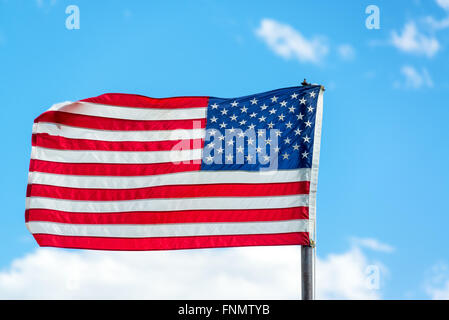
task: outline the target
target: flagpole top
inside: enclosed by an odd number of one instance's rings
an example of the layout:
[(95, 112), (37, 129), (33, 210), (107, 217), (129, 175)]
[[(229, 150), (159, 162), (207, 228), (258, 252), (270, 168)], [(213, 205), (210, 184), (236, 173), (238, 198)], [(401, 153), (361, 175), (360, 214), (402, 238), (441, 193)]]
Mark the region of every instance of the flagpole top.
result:
[[(308, 83), (306, 79), (304, 78), (303, 82), (300, 84), (303, 86), (310, 86), (315, 84)], [(321, 90), (325, 91), (325, 87), (322, 85), (320, 85), (321, 89)]]

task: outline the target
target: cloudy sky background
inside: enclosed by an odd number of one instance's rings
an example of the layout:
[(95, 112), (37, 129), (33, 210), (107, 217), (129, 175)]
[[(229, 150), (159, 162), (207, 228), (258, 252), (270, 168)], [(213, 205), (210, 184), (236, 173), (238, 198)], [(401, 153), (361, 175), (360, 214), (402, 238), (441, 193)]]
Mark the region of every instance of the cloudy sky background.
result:
[[(108, 1), (108, 5), (101, 1), (25, 0), (0, 0), (0, 78), (2, 153), (0, 248), (0, 299), (40, 298), (165, 298), (194, 299), (198, 298), (249, 299), (254, 298), (295, 299), (299, 297), (299, 247), (268, 247), (160, 252), (110, 252), (38, 248), (24, 224), (24, 208), (33, 119), (57, 102), (82, 99), (108, 92), (125, 92), (157, 97), (184, 95), (203, 95), (233, 97), (299, 84), (304, 79), (325, 85), (323, 132), (318, 198), (317, 298), (366, 299), (449, 299), (448, 202), (449, 160), (447, 120), (449, 116), (449, 0), (423, 1), (260, 1), (169, 1)], [(77, 5), (80, 9), (80, 30), (66, 30), (67, 5)], [(365, 8), (373, 4), (380, 9), (380, 30), (367, 29)]]

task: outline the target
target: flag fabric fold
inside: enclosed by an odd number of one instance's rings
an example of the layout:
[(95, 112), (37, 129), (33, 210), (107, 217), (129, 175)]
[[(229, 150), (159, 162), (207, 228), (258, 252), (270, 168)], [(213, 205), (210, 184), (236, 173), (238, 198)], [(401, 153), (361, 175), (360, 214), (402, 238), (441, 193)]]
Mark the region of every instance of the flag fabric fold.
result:
[(158, 250), (246, 246), (281, 245), (309, 245), (316, 235), (316, 196), (320, 149), (323, 89), (320, 85), (285, 88), (237, 98), (193, 97), (153, 98), (129, 94), (107, 94), (74, 102), (66, 102), (55, 105), (34, 120), (32, 138), (32, 147), (27, 192), (25, 218), (27, 227), (40, 246), (111, 250)]

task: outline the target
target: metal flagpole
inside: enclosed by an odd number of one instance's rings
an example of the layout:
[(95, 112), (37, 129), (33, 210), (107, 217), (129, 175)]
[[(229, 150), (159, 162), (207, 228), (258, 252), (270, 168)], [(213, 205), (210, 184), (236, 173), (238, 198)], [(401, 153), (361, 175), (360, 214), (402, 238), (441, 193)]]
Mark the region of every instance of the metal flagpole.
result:
[(313, 267), (314, 247), (310, 246), (301, 246), (301, 286), (302, 300), (314, 300), (314, 282)]

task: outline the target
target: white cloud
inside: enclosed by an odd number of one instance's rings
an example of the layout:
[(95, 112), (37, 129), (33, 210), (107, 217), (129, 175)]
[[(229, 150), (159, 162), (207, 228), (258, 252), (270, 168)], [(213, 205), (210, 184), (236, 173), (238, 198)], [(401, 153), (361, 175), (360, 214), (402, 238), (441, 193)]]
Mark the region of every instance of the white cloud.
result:
[[(0, 299), (158, 299), (298, 299), (300, 294), (300, 248), (296, 246), (279, 246), (277, 247), (262, 247), (169, 251), (135, 252), (73, 251), (59, 249), (39, 248), (34, 252), (13, 261), (10, 267), (0, 272)], [(370, 263), (360, 248), (355, 247), (341, 254), (333, 254), (317, 260), (317, 297), (323, 299), (339, 298), (344, 299), (377, 299), (381, 297), (380, 290), (370, 289), (366, 282), (366, 270)]]
[[(431, 28), (435, 30), (439, 30), (444, 29), (449, 27), (449, 14), (447, 17), (442, 19), (443, 20), (438, 20), (431, 16), (426, 17), (424, 20)], [(449, 13), (449, 0), (436, 0), (437, 5), (439, 6), (448, 13)]]
[(354, 59), (355, 55), (355, 51), (353, 47), (351, 45), (347, 44), (343, 44), (338, 47), (338, 53), (342, 59), (346, 60), (350, 60)]
[(437, 20), (431, 16), (429, 16), (425, 18), (425, 22), (427, 22), (432, 29), (439, 30), (444, 29), (449, 27), (449, 16), (446, 18), (441, 20)]
[(436, 2), (439, 6), (445, 10), (449, 11), (449, 0), (436, 0)]
[(440, 44), (436, 38), (432, 36), (427, 36), (421, 33), (414, 22), (408, 22), (404, 27), (402, 34), (399, 34), (395, 31), (392, 32), (391, 37), (391, 44), (400, 50), (408, 53), (412, 53), (422, 55), (429, 57), (433, 57), (437, 53), (440, 48)]
[[(352, 249), (342, 254), (332, 254), (322, 260), (318, 258), (317, 265), (317, 292), (318, 298), (331, 299), (380, 299), (381, 295), (379, 291), (374, 289), (370, 289), (368, 282), (367, 273), (369, 265), (366, 257), (359, 247), (354, 246)], [(380, 270), (386, 271), (384, 267), (378, 264)]]
[(395, 85), (398, 88), (418, 89), (424, 87), (433, 87), (433, 82), (426, 68), (422, 68), (420, 72), (411, 66), (403, 66), (401, 69), (401, 73), (404, 78), (404, 82), (396, 82)]
[(301, 62), (306, 62), (319, 63), (328, 54), (328, 48), (322, 39), (314, 38), (310, 40), (306, 38), (298, 31), (293, 28), (289, 25), (281, 23), (271, 19), (262, 19), (259, 27), (256, 31), (256, 34), (265, 41), (268, 46), (277, 54), (286, 59), (296, 59)]
[(449, 268), (446, 264), (442, 263), (438, 263), (432, 267), (431, 272), (431, 276), (427, 280), (425, 285), (425, 289), (430, 298), (436, 300), (445, 300), (449, 299)]
[(351, 239), (353, 240), (352, 241), (356, 246), (367, 248), (375, 251), (387, 253), (391, 253), (394, 252), (394, 248), (391, 246), (385, 243), (380, 242), (376, 239), (370, 238), (360, 238), (355, 237)]

